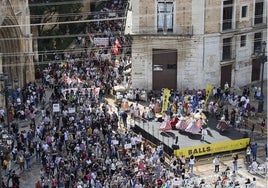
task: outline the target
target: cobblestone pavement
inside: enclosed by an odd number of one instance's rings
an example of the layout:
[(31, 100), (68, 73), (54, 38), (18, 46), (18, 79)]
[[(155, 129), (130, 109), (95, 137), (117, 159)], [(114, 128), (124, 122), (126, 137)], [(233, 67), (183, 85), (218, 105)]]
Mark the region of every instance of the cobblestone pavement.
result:
[[(20, 171), (19, 166), (13, 161), (11, 162), (11, 166), (10, 168), (12, 171), (15, 170), (16, 174), (19, 175), (20, 179), (20, 187), (23, 188), (31, 188), (35, 187), (36, 180), (37, 181), (40, 177), (41, 162), (36, 161), (35, 156), (34, 154), (31, 159), (31, 170), (28, 170)], [(30, 120), (24, 119), (26, 120), (17, 120), (17, 121), (19, 128), (19, 132), (23, 131), (24, 129), (27, 133), (29, 129), (30, 131)], [(38, 107), (38, 111), (39, 111), (36, 115), (35, 120), (37, 126), (39, 122), (40, 124), (41, 118), (40, 107)], [(48, 89), (46, 89), (46, 105), (49, 105), (48, 101), (52, 93), (52, 91)], [(5, 175), (4, 180), (6, 183), (8, 179)], [(11, 185), (11, 180), (10, 183)]]
[(40, 170), (42, 167), (41, 163), (35, 162), (32, 165), (32, 166), (31, 170), (26, 170), (21, 173), (20, 174), (20, 187), (23, 188), (31, 188), (35, 187), (35, 183), (40, 179)]
[[(238, 172), (236, 175), (236, 180), (240, 182), (240, 184), (246, 182), (247, 177), (251, 180), (255, 177), (257, 181), (257, 188), (266, 188), (268, 185), (267, 181), (268, 176), (263, 174), (253, 174), (248, 172), (247, 168), (248, 164), (244, 163), (244, 158), (240, 154), (241, 159), (238, 160)], [(212, 162), (212, 159), (208, 158), (206, 162), (206, 164), (198, 164), (198, 161), (197, 163), (194, 172), (193, 177), (197, 177), (201, 179), (204, 178), (206, 181), (211, 182), (215, 182), (219, 175), (222, 175), (219, 173), (214, 173), (214, 166)], [(220, 167), (220, 172), (222, 172), (229, 166), (232, 171), (233, 166), (232, 161), (229, 157), (229, 159), (222, 159)]]

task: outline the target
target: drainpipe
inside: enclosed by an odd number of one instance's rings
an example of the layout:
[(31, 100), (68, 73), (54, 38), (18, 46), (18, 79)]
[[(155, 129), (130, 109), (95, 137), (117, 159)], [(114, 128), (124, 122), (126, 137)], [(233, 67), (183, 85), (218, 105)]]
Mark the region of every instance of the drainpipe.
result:
[(202, 67), (204, 71), (205, 61), (205, 38), (204, 34), (205, 36), (206, 24), (206, 0), (204, 0), (204, 24), (203, 39), (203, 56)]

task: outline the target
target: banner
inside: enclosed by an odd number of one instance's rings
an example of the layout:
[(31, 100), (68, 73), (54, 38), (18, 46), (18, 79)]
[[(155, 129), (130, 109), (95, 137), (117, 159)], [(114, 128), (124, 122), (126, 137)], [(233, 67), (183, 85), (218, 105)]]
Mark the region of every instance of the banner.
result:
[(161, 110), (162, 114), (164, 112), (168, 109), (169, 100), (170, 94), (170, 90), (166, 88), (165, 88), (163, 92), (163, 96), (162, 111)]
[(128, 143), (124, 145), (124, 149), (131, 149), (132, 147), (131, 143)]
[(98, 46), (108, 46), (109, 44), (109, 38), (105, 37), (106, 38), (96, 37), (92, 40), (94, 40), (94, 44)]
[(174, 155), (177, 157), (179, 157), (183, 155), (186, 157), (188, 157), (193, 154), (195, 156), (201, 156), (203, 155), (214, 154), (229, 151), (233, 151), (241, 149), (245, 149), (249, 144), (250, 142), (250, 138), (243, 138), (245, 139), (241, 139), (235, 140), (222, 142), (211, 144), (206, 144), (198, 146), (188, 147), (190, 148), (185, 148), (174, 150)]
[(60, 112), (60, 105), (58, 104), (53, 104), (53, 112)]
[[(81, 88), (79, 89), (82, 95), (85, 95), (85, 90), (87, 89), (88, 91), (88, 93), (90, 93), (92, 89), (92, 92), (95, 98), (96, 97), (99, 95), (100, 87), (93, 87), (95, 88)], [(64, 95), (64, 98), (67, 92), (71, 93), (71, 91), (73, 91), (75, 95), (76, 93), (78, 89), (79, 88), (69, 88), (67, 89), (62, 90), (62, 94)]]
[(75, 113), (76, 112), (75, 107), (72, 107), (68, 108), (68, 113)]
[(118, 145), (119, 143), (119, 141), (117, 140), (113, 140), (110, 142), (114, 145)]
[(204, 105), (205, 108), (207, 105), (207, 104), (209, 97), (211, 94), (213, 87), (211, 84), (208, 84), (206, 88), (206, 97)]

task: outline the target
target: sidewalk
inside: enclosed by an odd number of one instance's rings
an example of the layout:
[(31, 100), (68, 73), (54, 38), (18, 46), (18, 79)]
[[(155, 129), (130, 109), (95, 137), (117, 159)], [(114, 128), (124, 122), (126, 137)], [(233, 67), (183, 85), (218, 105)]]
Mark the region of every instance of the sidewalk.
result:
[[(267, 175), (265, 176), (257, 174), (252, 174), (247, 171), (247, 166), (244, 162), (244, 158), (240, 155), (239, 157), (241, 157), (238, 161), (238, 172), (236, 175), (236, 180), (240, 182), (240, 184), (246, 182), (247, 177), (251, 180), (255, 177), (257, 181), (257, 187), (260, 188), (266, 188), (268, 184), (267, 183)], [(197, 177), (201, 179), (205, 179), (206, 181), (207, 182), (211, 182), (209, 183), (215, 182), (219, 175), (222, 175), (219, 173), (215, 173), (214, 170), (214, 165), (211, 160), (207, 160), (207, 164), (201, 164), (199, 165), (197, 161), (197, 163), (194, 172), (194, 177)], [(231, 168), (231, 172), (233, 168), (232, 159), (221, 159), (220, 172), (223, 172), (227, 167), (227, 166)]]
[[(16, 123), (18, 123), (19, 129), (19, 134), (21, 131), (25, 131), (28, 132), (30, 130), (30, 126), (31, 120), (27, 119), (23, 119), (25, 120), (16, 120)], [(11, 160), (10, 163), (10, 169), (11, 171), (15, 170), (16, 174), (20, 175), (18, 176), (22, 175), (22, 173), (28, 172), (30, 171), (24, 170), (25, 171), (20, 171), (19, 166), (15, 161)], [(41, 121), (41, 107), (39, 106), (37, 107), (38, 111), (38, 112), (35, 117), (35, 122), (37, 126)], [(33, 155), (32, 154), (30, 163), (32, 167), (35, 165), (40, 166), (40, 165), (36, 160), (35, 155)], [(46, 89), (46, 107), (49, 103), (49, 99), (51, 95), (51, 90)], [(4, 182), (7, 182), (8, 177), (6, 176), (4, 176)]]

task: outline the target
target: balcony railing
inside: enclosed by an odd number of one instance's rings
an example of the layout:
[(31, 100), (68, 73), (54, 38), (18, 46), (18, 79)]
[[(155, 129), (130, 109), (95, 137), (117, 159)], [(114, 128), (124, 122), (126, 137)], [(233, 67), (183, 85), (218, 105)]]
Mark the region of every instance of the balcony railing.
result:
[(232, 19), (228, 20), (222, 20), (221, 24), (220, 22), (219, 24), (219, 28), (220, 32), (231, 32), (236, 30), (237, 26), (238, 23), (234, 20)]
[(221, 62), (225, 62), (232, 61), (235, 59), (236, 55), (236, 51), (235, 50), (231, 50), (229, 53), (223, 54), (222, 53), (222, 58)]
[(267, 17), (263, 15), (255, 15), (255, 18), (252, 18), (252, 26), (261, 26), (266, 24)]
[(193, 35), (193, 26), (191, 25), (189, 26), (178, 26), (171, 28), (173, 29), (158, 28), (158, 29), (155, 27), (149, 27), (143, 26), (145, 27), (139, 27), (138, 30), (134, 29), (133, 28), (132, 34), (139, 35), (178, 35), (185, 36), (189, 35), (189, 36)]

